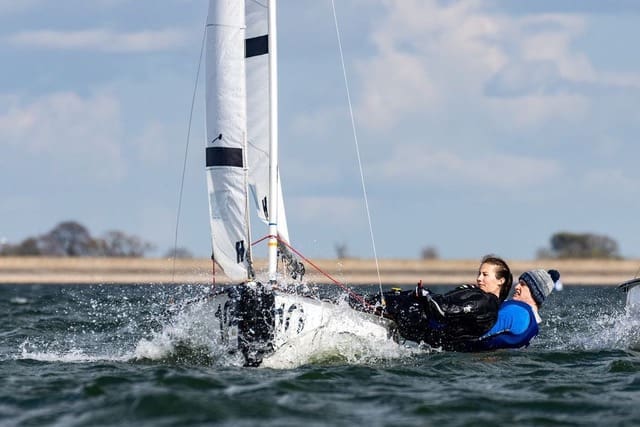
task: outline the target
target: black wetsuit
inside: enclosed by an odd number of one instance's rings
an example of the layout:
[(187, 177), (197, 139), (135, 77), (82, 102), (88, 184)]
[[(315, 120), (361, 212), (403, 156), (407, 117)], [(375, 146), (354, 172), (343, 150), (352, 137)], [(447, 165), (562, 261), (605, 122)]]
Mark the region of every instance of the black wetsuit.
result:
[(444, 294), (435, 294), (421, 290), (401, 291), (395, 290), (384, 293), (386, 306), (385, 313), (397, 323), (400, 336), (407, 340), (426, 343), (433, 347), (440, 347), (446, 350), (466, 350), (470, 341), (476, 340), (490, 330), (498, 318), (499, 300), (495, 295), (487, 293), (475, 286), (469, 285), (464, 285)]

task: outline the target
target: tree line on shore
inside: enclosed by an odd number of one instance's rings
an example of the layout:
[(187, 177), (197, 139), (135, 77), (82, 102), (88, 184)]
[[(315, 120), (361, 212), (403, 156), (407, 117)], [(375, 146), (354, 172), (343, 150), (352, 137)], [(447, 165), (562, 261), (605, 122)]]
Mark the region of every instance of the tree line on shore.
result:
[[(624, 258), (620, 255), (618, 243), (613, 239), (607, 236), (590, 233), (576, 233), (563, 231), (553, 234), (550, 239), (549, 247), (539, 249), (536, 255), (537, 259), (621, 259)], [(435, 259), (439, 258), (437, 249), (432, 246), (428, 246), (422, 249), (421, 254), (421, 259)]]
[[(95, 238), (85, 226), (75, 221), (65, 221), (56, 225), (52, 230), (42, 235), (27, 238), (18, 244), (0, 243), (0, 256), (50, 256), (89, 257), (93, 256), (104, 257), (143, 257), (155, 249), (154, 245), (137, 236), (114, 230), (107, 232), (101, 236)], [(591, 233), (575, 233), (563, 231), (551, 235), (549, 248), (538, 249), (537, 259), (623, 259), (619, 252), (618, 243), (610, 237)], [(438, 250), (432, 246), (426, 246), (420, 253), (421, 259), (439, 259)], [(165, 256), (181, 258), (192, 258), (191, 252), (183, 248), (177, 248), (168, 252)], [(336, 245), (336, 254), (339, 259), (348, 258), (346, 244)]]
[[(109, 231), (98, 237), (94, 237), (85, 226), (75, 221), (65, 221), (58, 224), (50, 231), (42, 235), (27, 238), (16, 244), (5, 243), (0, 245), (0, 256), (49, 256), (72, 257), (143, 257), (156, 248), (153, 244), (144, 240), (140, 237), (115, 230)], [(175, 255), (183, 257), (190, 256), (186, 250), (181, 250)]]

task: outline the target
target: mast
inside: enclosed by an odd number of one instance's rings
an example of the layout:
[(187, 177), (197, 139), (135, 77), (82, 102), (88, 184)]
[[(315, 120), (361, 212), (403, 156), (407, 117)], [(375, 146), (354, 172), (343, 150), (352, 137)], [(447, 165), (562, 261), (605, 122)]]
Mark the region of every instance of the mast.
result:
[(270, 237), (268, 241), (268, 278), (270, 283), (275, 283), (277, 274), (277, 246), (278, 224), (278, 139), (278, 98), (277, 75), (277, 43), (276, 20), (276, 0), (268, 0), (268, 32), (269, 68), (269, 97), (270, 101), (269, 116), (269, 197), (268, 205), (271, 207), (269, 214), (268, 222), (268, 230)]

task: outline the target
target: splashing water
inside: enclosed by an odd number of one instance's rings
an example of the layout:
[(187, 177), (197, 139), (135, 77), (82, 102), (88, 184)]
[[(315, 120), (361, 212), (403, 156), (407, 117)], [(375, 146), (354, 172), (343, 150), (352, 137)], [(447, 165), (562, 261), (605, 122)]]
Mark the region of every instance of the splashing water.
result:
[(627, 307), (623, 304), (612, 304), (611, 297), (615, 295), (619, 301), (624, 297), (622, 293), (612, 288), (590, 290), (582, 289), (570, 289), (563, 293), (565, 303), (556, 307), (552, 315), (545, 319), (543, 310), (543, 322), (540, 335), (546, 348), (558, 350), (577, 350), (634, 349), (640, 348), (640, 312), (632, 307)]
[[(218, 320), (205, 303), (195, 303), (171, 316), (167, 316), (168, 300), (180, 301), (199, 300), (209, 289), (199, 286), (153, 286), (34, 287), (27, 292), (25, 287), (19, 287), (19, 295), (7, 295), (5, 309), (9, 317), (0, 336), (17, 351), (13, 356), (6, 349), (3, 357), (64, 362), (101, 360), (145, 362), (159, 361), (205, 365), (240, 366), (243, 359), (220, 339)], [(540, 336), (532, 343), (532, 347), (563, 351), (611, 349), (640, 350), (640, 312), (624, 307), (624, 294), (611, 288), (570, 288), (552, 296), (541, 312), (543, 319)], [(327, 323), (312, 334), (303, 334), (264, 360), (264, 367), (287, 369), (310, 364), (365, 364), (414, 356), (429, 352), (416, 346), (405, 346), (389, 340), (369, 337), (362, 330), (354, 335), (359, 319), (351, 317), (346, 301), (338, 302)], [(29, 320), (27, 325), (11, 328), (10, 324), (19, 322), (22, 317)]]
[(137, 343), (134, 356), (136, 360), (152, 360), (173, 359), (207, 364), (216, 363), (235, 366), (241, 366), (243, 362), (242, 356), (230, 354), (229, 347), (220, 340), (220, 323), (207, 301), (203, 300), (191, 304), (166, 322), (159, 331), (153, 333), (150, 339), (143, 338)]
[(41, 349), (38, 345), (34, 345), (27, 340), (20, 345), (21, 359), (26, 360), (32, 360), (44, 362), (80, 363), (106, 361), (125, 361), (130, 360), (130, 356), (118, 356), (96, 355), (87, 354), (84, 349), (73, 348), (65, 350), (57, 350)]
[(603, 314), (601, 317), (593, 319), (590, 328), (590, 333), (583, 337), (578, 337), (575, 342), (583, 349), (593, 350), (600, 349), (640, 349), (640, 313), (628, 310), (621, 314)]
[(415, 346), (406, 346), (398, 343), (386, 337), (381, 337), (371, 332), (370, 325), (363, 321), (359, 314), (350, 309), (347, 303), (344, 299), (325, 314), (329, 318), (322, 326), (291, 339), (264, 360), (262, 366), (271, 368), (288, 369), (309, 364), (364, 364), (410, 356), (424, 351)]
[[(265, 359), (261, 366), (278, 369), (289, 369), (308, 364), (327, 363), (365, 363), (402, 357), (417, 352), (417, 347), (412, 349), (399, 344), (385, 336), (381, 337), (371, 330), (372, 324), (363, 321), (362, 317), (351, 309), (345, 297), (333, 305), (324, 306), (319, 315), (324, 319), (321, 327), (313, 329), (285, 342), (272, 354)], [(219, 320), (208, 301), (204, 298), (187, 305), (148, 339), (144, 338), (138, 342), (134, 353), (137, 360), (177, 360), (220, 365), (241, 366), (244, 361), (237, 349), (227, 344), (220, 333), (221, 328)], [(305, 316), (319, 316), (308, 311)], [(297, 322), (291, 319), (292, 324)]]

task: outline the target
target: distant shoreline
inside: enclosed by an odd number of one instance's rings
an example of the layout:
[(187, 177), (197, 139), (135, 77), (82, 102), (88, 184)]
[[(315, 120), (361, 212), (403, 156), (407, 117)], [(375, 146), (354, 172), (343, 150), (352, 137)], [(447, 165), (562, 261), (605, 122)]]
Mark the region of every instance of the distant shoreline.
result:
[[(0, 257), (0, 284), (208, 284), (212, 283), (212, 264), (210, 259), (175, 259), (145, 258), (62, 258), (40, 257)], [(417, 260), (383, 259), (378, 261), (380, 280), (377, 273), (375, 260), (367, 259), (320, 259), (312, 262), (340, 283), (351, 285), (402, 285), (417, 283), (420, 279), (427, 285), (453, 285), (474, 282), (479, 260)], [(555, 268), (560, 271), (564, 285), (617, 285), (636, 276), (640, 268), (640, 260), (554, 260), (508, 261), (515, 276), (531, 268)], [(306, 279), (315, 283), (332, 283), (333, 281), (307, 265)], [(220, 284), (229, 283), (228, 279), (219, 270), (215, 281)], [(256, 271), (264, 271), (265, 263), (260, 260), (256, 262)]]

